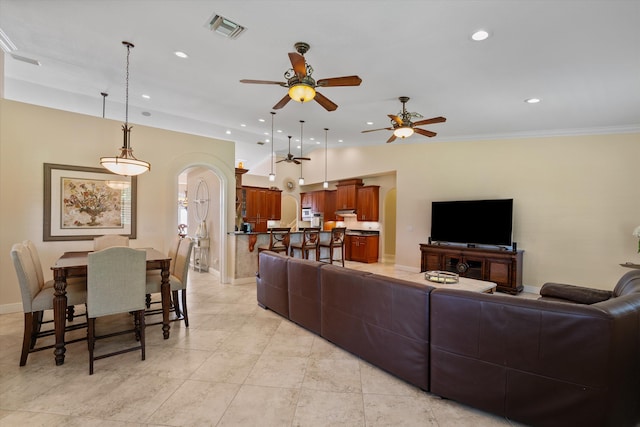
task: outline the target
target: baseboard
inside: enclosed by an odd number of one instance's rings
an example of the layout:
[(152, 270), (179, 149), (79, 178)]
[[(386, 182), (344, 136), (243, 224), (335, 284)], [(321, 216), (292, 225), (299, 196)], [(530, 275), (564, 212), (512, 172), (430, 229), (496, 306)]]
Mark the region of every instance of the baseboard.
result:
[(6, 304), (0, 305), (0, 314), (7, 314), (11, 313), (22, 312), (23, 308), (22, 303), (13, 303), (11, 304)]

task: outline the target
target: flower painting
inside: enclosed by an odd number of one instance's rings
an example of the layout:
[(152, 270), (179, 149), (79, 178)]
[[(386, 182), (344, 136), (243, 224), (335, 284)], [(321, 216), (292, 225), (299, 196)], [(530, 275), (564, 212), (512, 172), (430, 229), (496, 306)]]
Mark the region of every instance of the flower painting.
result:
[(89, 228), (93, 227), (108, 228), (123, 228), (122, 202), (124, 190), (111, 188), (107, 185), (107, 181), (99, 180), (67, 178), (63, 177), (61, 181), (62, 189), (62, 228)]
[(103, 168), (44, 163), (44, 186), (43, 241), (60, 241), (91, 240), (99, 235), (114, 234), (128, 236), (131, 240), (136, 238), (137, 177), (117, 175)]

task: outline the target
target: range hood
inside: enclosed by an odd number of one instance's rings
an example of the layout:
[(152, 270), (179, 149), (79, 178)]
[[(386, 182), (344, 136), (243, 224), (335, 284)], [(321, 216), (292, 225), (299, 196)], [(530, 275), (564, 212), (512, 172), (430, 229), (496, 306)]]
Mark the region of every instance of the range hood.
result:
[(336, 210), (335, 214), (339, 216), (345, 217), (356, 216), (356, 210), (354, 209), (338, 209), (340, 210)]

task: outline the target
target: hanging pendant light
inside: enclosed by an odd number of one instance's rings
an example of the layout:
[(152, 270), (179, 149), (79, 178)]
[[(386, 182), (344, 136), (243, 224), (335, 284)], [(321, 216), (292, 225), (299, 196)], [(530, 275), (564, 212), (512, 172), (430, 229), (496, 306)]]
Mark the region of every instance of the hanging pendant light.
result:
[(269, 181), (274, 183), (275, 179), (275, 174), (273, 169), (274, 161), (274, 117), (276, 113), (275, 112), (271, 112), (271, 118), (272, 116), (271, 125), (271, 171), (269, 175)]
[(325, 132), (325, 172), (324, 177), (323, 188), (327, 189), (329, 186), (329, 184), (327, 180), (327, 134), (329, 129), (328, 128), (324, 128)]
[(130, 49), (135, 46), (131, 43), (123, 40), (122, 44), (126, 46), (127, 50), (126, 71), (125, 111), (125, 122), (122, 127), (123, 131), (123, 145), (118, 156), (114, 157), (102, 157), (100, 160), (101, 165), (110, 171), (116, 174), (128, 176), (133, 176), (141, 174), (150, 170), (150, 163), (136, 159), (133, 155), (130, 143), (130, 136), (131, 126), (128, 125), (128, 109), (129, 87), (129, 63)]
[[(303, 128), (304, 120), (300, 120), (301, 127), (300, 146), (300, 158), (304, 157), (303, 156)], [(302, 166), (303, 162), (304, 161), (300, 160), (300, 170), (299, 185), (304, 185), (304, 180), (302, 170)]]

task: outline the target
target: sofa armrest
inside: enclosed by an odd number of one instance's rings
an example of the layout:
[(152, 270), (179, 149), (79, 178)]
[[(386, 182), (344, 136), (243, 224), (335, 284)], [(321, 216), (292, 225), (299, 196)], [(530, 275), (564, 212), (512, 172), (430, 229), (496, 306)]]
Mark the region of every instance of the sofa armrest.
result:
[(544, 284), (540, 291), (541, 299), (552, 298), (555, 300), (561, 300), (574, 303), (583, 304), (592, 304), (604, 301), (609, 299), (613, 296), (611, 291), (596, 289), (573, 285), (554, 283), (549, 282)]

